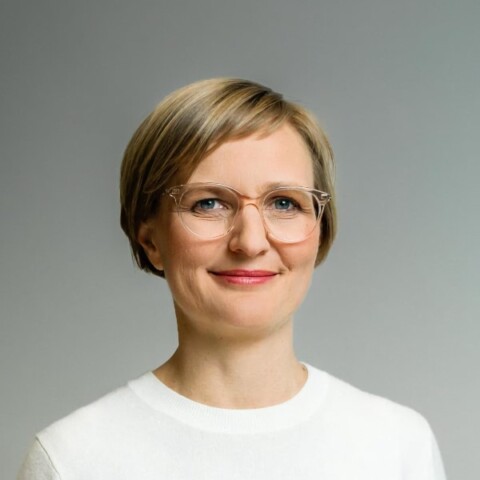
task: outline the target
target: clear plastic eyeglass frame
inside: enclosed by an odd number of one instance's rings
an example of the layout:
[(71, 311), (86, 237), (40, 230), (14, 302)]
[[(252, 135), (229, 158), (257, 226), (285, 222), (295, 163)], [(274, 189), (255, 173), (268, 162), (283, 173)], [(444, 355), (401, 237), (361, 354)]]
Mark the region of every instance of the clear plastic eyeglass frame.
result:
[[(265, 192), (258, 197), (250, 197), (242, 194), (229, 186), (212, 182), (203, 182), (174, 186), (166, 189), (163, 194), (169, 196), (173, 199), (182, 224), (186, 230), (199, 237), (208, 240), (216, 239), (227, 235), (233, 230), (239, 212), (248, 205), (252, 205), (256, 207), (261, 217), (265, 230), (277, 240), (283, 243), (298, 243), (308, 237), (314, 230), (321, 218), (325, 207), (331, 198), (330, 194), (322, 191), (301, 186), (279, 186)], [(277, 198), (282, 199), (281, 192), (296, 192), (301, 195), (309, 194), (313, 200), (314, 219), (310, 219), (308, 225), (308, 231), (300, 232), (292, 232), (293, 235), (289, 239), (274, 232), (265, 217), (265, 207), (267, 200), (278, 194)], [(237, 202), (233, 205), (234, 213), (225, 217), (226, 227), (220, 227), (221, 233), (199, 233), (199, 229), (192, 228), (192, 222), (187, 220), (195, 217), (195, 213), (182, 203), (185, 195), (202, 189), (212, 193), (204, 197), (199, 197), (199, 201), (218, 201), (214, 192), (224, 192)]]

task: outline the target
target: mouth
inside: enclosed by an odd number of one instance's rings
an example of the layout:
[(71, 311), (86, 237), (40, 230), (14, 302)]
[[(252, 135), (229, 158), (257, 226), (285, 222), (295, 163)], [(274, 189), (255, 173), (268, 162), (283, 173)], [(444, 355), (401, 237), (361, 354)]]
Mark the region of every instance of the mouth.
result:
[(230, 284), (243, 285), (254, 285), (266, 283), (274, 279), (278, 274), (278, 272), (263, 270), (256, 270), (234, 269), (236, 270), (216, 271), (210, 271), (211, 274), (220, 280)]

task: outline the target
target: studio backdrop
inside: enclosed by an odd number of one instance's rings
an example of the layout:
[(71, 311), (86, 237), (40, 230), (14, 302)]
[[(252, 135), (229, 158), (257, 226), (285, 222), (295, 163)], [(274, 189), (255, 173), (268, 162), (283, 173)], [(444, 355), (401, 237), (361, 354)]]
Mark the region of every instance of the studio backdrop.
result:
[(309, 296), (295, 319), (295, 344), (297, 357), (365, 390), (414, 408), (428, 419), (438, 440), (449, 479), (475, 480), (479, 476), (478, 437), (480, 390), (477, 367), (480, 363), (479, 244), (478, 132), (480, 125), (480, 4), (473, 0), (381, 0), (311, 1), (265, 0), (223, 1), (217, 0), (64, 2), (3, 0), (0, 9), (1, 90), (0, 167), (0, 478), (13, 478), (36, 432), (68, 413), (164, 362), (176, 348), (176, 327), (170, 295), (163, 280), (136, 270), (119, 223), (119, 170), (123, 151), (136, 126), (168, 92), (196, 80), (220, 76), (243, 77), (263, 83), (313, 110), (330, 137), (336, 155), (339, 234), (327, 260), (316, 271)]

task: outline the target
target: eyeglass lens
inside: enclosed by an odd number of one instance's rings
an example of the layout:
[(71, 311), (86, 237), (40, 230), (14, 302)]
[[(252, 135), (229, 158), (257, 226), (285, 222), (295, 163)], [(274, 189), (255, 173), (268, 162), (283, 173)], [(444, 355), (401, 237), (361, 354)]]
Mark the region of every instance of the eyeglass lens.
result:
[[(182, 221), (187, 229), (199, 236), (205, 238), (215, 238), (225, 235), (232, 228), (241, 205), (241, 201), (239, 197), (234, 191), (222, 186), (207, 185), (187, 188), (179, 198), (178, 206)], [(279, 240), (292, 243), (303, 240), (312, 232), (322, 211), (322, 206), (318, 199), (313, 193), (300, 189), (288, 189), (280, 188), (272, 191), (265, 195), (263, 202), (258, 208), (262, 215), (266, 226), (270, 233)]]

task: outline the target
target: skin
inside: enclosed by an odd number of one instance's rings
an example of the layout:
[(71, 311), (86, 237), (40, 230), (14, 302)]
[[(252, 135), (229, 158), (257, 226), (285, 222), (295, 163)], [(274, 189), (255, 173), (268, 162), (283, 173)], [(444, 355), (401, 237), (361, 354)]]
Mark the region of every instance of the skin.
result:
[[(304, 241), (293, 244), (284, 244), (270, 237), (265, 230), (260, 214), (254, 206), (248, 204), (240, 211), (234, 228), (227, 236), (212, 240), (201, 239), (186, 230), (171, 206), (141, 226), (138, 238), (153, 265), (163, 270), (173, 297), (178, 327), (179, 347), (169, 360), (155, 370), (155, 375), (165, 384), (182, 395), (204, 404), (225, 408), (259, 408), (284, 402), (296, 394), (306, 381), (306, 371), (296, 358), (293, 349), (293, 316), (307, 292), (310, 284), (319, 243), (319, 226)], [(266, 190), (269, 183), (276, 182), (313, 188), (314, 180), (309, 151), (298, 133), (286, 123), (268, 136), (253, 135), (249, 137), (224, 143), (202, 161), (187, 183), (215, 182), (227, 185), (250, 197), (257, 197)], [(250, 285), (232, 284), (212, 273), (232, 269), (267, 270), (276, 274), (266, 283)]]

